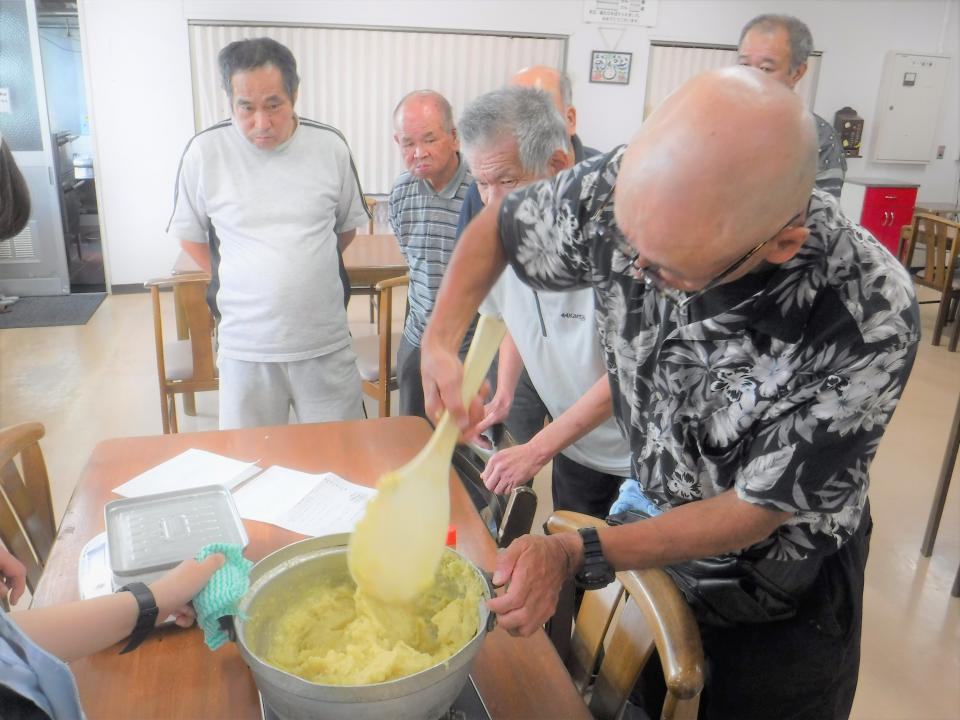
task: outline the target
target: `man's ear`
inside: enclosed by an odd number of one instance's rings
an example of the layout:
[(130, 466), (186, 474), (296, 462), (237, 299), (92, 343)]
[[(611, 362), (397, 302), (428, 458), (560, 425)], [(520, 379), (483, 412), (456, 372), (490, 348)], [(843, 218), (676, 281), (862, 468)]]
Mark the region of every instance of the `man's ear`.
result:
[(572, 153), (568, 154), (565, 150), (557, 149), (551, 156), (548, 162), (548, 166), (551, 176), (563, 170), (573, 166), (573, 160)]
[(567, 134), (571, 136), (576, 133), (577, 119), (577, 115), (576, 108), (571, 105), (566, 110), (564, 118), (567, 129)]
[(771, 264), (782, 264), (792, 259), (804, 244), (809, 236), (810, 230), (805, 227), (789, 227), (781, 232), (771, 243), (771, 249), (764, 259)]
[(792, 83), (791, 87), (795, 87), (795, 86), (802, 78), (805, 74), (808, 68), (808, 64), (805, 62), (798, 67), (790, 77)]
[(394, 132), (393, 138), (395, 142), (398, 146), (400, 145), (400, 141), (399, 134), (398, 132)]

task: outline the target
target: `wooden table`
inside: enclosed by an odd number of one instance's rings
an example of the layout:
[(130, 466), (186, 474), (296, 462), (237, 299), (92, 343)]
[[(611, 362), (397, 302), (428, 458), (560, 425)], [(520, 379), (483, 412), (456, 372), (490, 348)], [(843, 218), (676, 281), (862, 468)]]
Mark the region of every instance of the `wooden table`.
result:
[(345, 265), (349, 271), (351, 267), (395, 267), (400, 266), (406, 269), (407, 263), (400, 250), (396, 237), (392, 234), (357, 234), (354, 239), (343, 253), (343, 257)]
[[(103, 504), (115, 497), (110, 490), (141, 472), (192, 447), (259, 462), (262, 467), (277, 464), (307, 472), (331, 471), (360, 484), (373, 485), (381, 474), (410, 460), (429, 437), (429, 427), (422, 419), (405, 417), (362, 421), (117, 439), (98, 444), (88, 462), (68, 506), (34, 602), (38, 607), (77, 599), (77, 564), (83, 545), (104, 529)], [(198, 629), (165, 628), (157, 631), (133, 654), (118, 656), (120, 645), (71, 664), (88, 718), (221, 718), (235, 720), (260, 718), (258, 698), (250, 672), (233, 643), (210, 653)], [(493, 718), (590, 718), (589, 714), (546, 635), (539, 631), (528, 639), (515, 638), (496, 628), (485, 640), (471, 674)], [(451, 521), (457, 526), (459, 549), (483, 568), (492, 571), (497, 549), (459, 480), (451, 473)], [(244, 521), (251, 542), (245, 554), (254, 561), (302, 537), (263, 522)]]
[(370, 323), (375, 322), (375, 286), (382, 281), (403, 275), (409, 270), (406, 261), (399, 249), (396, 237), (392, 234), (358, 234), (343, 253), (344, 264), (350, 281), (352, 295), (361, 294), (370, 295)]

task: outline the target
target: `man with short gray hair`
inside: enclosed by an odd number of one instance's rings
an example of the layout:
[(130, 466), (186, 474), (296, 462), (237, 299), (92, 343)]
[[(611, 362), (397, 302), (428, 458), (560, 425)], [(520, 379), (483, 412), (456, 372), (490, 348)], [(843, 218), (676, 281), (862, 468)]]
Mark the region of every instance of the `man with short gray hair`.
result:
[[(740, 36), (738, 56), (738, 64), (756, 67), (793, 90), (807, 71), (807, 60), (813, 49), (813, 38), (807, 25), (798, 19), (789, 15), (764, 14), (754, 18), (744, 26)], [(813, 114), (816, 121), (818, 137), (818, 166), (816, 180), (816, 186), (839, 199), (847, 167), (846, 160), (835, 130), (823, 117)]]
[(199, 133), (188, 143), (178, 170), (173, 214), (166, 230), (205, 271), (212, 271), (208, 233), (214, 229), (220, 241), (218, 350), (220, 429), (287, 424), (291, 408), (299, 422), (319, 422), (360, 418), (362, 414), (360, 380), (351, 346), (343, 297), (339, 255), (368, 217), (352, 158), (344, 137), (334, 128), (295, 115), (299, 79), (293, 54), (282, 44), (265, 37), (231, 42), (218, 54), (223, 87), (231, 102), (231, 117)]
[[(563, 122), (567, 139), (567, 150), (572, 156), (572, 165), (599, 154), (597, 150), (584, 146), (577, 134), (577, 110), (573, 104), (571, 79), (566, 73), (550, 66), (536, 65), (524, 68), (515, 73), (509, 81), (508, 86), (537, 89), (546, 93)], [(542, 430), (550, 414), (544, 402), (536, 390), (526, 369), (521, 367), (520, 377), (510, 395), (499, 394), (494, 396), (499, 406), (496, 414), (506, 411), (507, 415), (501, 419), (513, 439), (520, 444), (527, 443)], [(470, 221), (485, 207), (475, 183), (469, 190), (464, 200), (457, 228), (457, 236), (462, 235)]]
[[(482, 431), (507, 417), (522, 370), (526, 370), (534, 393), (552, 421), (544, 427), (542, 414), (539, 427), (532, 437), (491, 456), (482, 475), (487, 489), (504, 495), (531, 478), (548, 462), (553, 459), (552, 490), (554, 508), (605, 517), (625, 478), (630, 477), (630, 455), (625, 436), (613, 419), (610, 390), (596, 327), (593, 291), (588, 287), (568, 293), (534, 290), (521, 282), (514, 271), (507, 269), (479, 308), (483, 314), (501, 317), (509, 330), (500, 347), (496, 392), (478, 429)], [(469, 104), (460, 118), (461, 141), (484, 204), (497, 203), (509, 192), (572, 166), (565, 125), (547, 93), (532, 88), (511, 86), (482, 95)]]

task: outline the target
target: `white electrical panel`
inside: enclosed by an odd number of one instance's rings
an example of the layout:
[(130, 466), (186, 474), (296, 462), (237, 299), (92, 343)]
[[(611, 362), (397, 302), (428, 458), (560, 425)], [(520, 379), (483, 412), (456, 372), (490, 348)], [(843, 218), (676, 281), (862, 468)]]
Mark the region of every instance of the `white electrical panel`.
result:
[(872, 159), (883, 162), (924, 163), (931, 161), (934, 156), (935, 135), (940, 117), (943, 99), (946, 94), (946, 83), (950, 57), (941, 55), (928, 55), (891, 51), (886, 56), (879, 94)]

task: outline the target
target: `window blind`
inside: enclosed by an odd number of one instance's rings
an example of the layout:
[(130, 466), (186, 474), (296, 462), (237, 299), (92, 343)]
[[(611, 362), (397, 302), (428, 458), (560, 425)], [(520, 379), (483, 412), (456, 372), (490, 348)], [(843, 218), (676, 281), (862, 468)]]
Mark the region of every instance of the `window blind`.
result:
[[(653, 42), (650, 49), (644, 111), (645, 119), (674, 90), (696, 74), (708, 70), (737, 64), (738, 56), (737, 47), (728, 45), (698, 45), (683, 43), (667, 43)], [(808, 59), (808, 70), (795, 88), (809, 109), (813, 109), (822, 53), (814, 52)]]
[(450, 32), (336, 27), (191, 23), (189, 28), (195, 117), (197, 131), (229, 116), (229, 102), (220, 85), (216, 60), (219, 50), (236, 39), (269, 36), (289, 47), (297, 61), (301, 82), (296, 108), (299, 115), (334, 126), (345, 135), (353, 153), (365, 193), (387, 194), (397, 176), (404, 168), (393, 138), (392, 113), (398, 101), (411, 90), (428, 88), (440, 92), (451, 102), (456, 118), (470, 99), (504, 84), (517, 70), (536, 63), (563, 69), (566, 55), (566, 38), (558, 36), (514, 36)]

